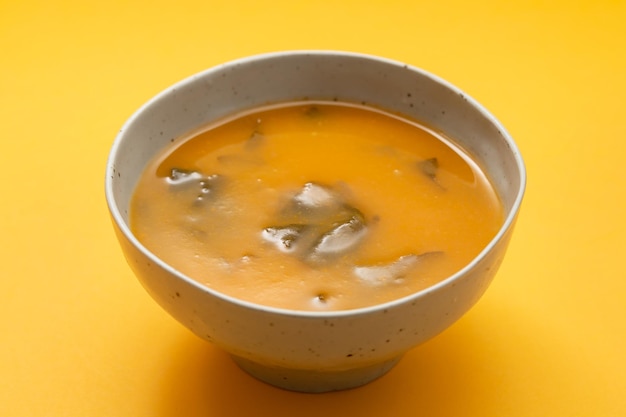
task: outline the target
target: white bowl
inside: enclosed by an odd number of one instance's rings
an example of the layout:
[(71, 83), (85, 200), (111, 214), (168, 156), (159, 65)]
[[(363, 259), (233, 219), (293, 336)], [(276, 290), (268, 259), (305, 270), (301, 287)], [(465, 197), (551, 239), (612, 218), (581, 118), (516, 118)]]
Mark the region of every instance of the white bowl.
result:
[[(146, 290), (166, 311), (196, 334), (226, 350), (245, 371), (270, 384), (295, 391), (320, 392), (352, 388), (366, 383), (384, 374), (410, 349), (442, 332), (470, 309), (487, 289), (505, 253), (524, 193), (526, 173), (518, 148), (503, 126), (483, 107), (460, 90), (441, 79), (412, 66), (377, 57), (335, 51), (291, 51), (255, 56), (224, 64), (192, 76), (162, 92), (138, 110), (121, 129), (111, 149), (106, 171), (106, 197), (116, 233), (128, 263)], [(176, 138), (212, 121), (237, 112), (272, 103), (305, 99), (346, 101), (369, 104), (419, 120), (457, 140), (488, 173), (503, 203), (506, 217), (501, 229), (484, 250), (462, 270), (430, 288), (388, 303), (352, 310), (329, 312), (294, 311), (263, 306), (236, 299), (203, 286), (171, 267), (145, 248), (134, 236), (129, 226), (129, 205), (135, 185), (148, 161)]]

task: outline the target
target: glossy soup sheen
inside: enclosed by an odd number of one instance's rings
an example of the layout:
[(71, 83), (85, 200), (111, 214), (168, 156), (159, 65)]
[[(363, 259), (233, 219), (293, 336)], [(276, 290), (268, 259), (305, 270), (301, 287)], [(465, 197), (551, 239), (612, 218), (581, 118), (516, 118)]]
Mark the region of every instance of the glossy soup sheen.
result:
[(413, 122), (367, 107), (330, 102), (285, 103), (252, 111), (210, 126), (176, 141), (148, 166), (138, 184), (131, 205), (131, 228), (139, 240), (153, 253), (189, 277), (224, 294), (263, 305), (300, 310), (338, 310), (359, 308), (394, 300), (434, 285), (467, 265), (493, 238), (503, 222), (503, 210), (493, 187), (478, 166), (451, 141)]

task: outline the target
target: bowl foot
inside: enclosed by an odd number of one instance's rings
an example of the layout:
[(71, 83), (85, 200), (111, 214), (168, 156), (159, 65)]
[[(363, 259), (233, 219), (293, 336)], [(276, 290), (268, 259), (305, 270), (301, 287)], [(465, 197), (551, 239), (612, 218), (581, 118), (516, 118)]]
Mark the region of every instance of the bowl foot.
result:
[(396, 365), (402, 356), (396, 357), (384, 362), (359, 368), (337, 371), (324, 371), (293, 369), (265, 365), (232, 355), (233, 360), (246, 372), (256, 378), (273, 386), (292, 391), (311, 393), (319, 393), (343, 390), (354, 388), (364, 385), (384, 375)]

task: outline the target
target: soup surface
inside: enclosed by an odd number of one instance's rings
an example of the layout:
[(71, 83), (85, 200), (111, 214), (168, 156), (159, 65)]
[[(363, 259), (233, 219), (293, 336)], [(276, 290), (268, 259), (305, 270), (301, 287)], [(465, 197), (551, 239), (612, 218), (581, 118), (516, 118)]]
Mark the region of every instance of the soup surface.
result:
[(214, 124), (180, 139), (151, 162), (140, 179), (131, 202), (131, 228), (139, 240), (157, 256), (194, 280), (225, 294), (259, 304), (298, 310), (340, 310), (364, 307), (390, 301), (432, 286), (465, 266), (490, 242), (503, 222), (503, 210), (493, 187), (478, 166), (453, 142), (413, 122), (371, 108), (331, 102), (288, 103), (260, 109)]

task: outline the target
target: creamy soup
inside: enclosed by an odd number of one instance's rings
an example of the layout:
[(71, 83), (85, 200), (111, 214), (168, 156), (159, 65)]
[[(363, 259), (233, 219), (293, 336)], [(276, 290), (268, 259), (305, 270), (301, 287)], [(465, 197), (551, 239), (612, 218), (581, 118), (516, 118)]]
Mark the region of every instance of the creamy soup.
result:
[(192, 279), (222, 293), (254, 303), (297, 310), (345, 310), (379, 304), (420, 291), (454, 274), (480, 253), (498, 231), (503, 221), (503, 208), (493, 188), (483, 172), (454, 141), (409, 120), (368, 107), (334, 102), (299, 102), (262, 108), (212, 124), (175, 141), (148, 165), (138, 183), (131, 204), (131, 228), (139, 240), (157, 256)]

